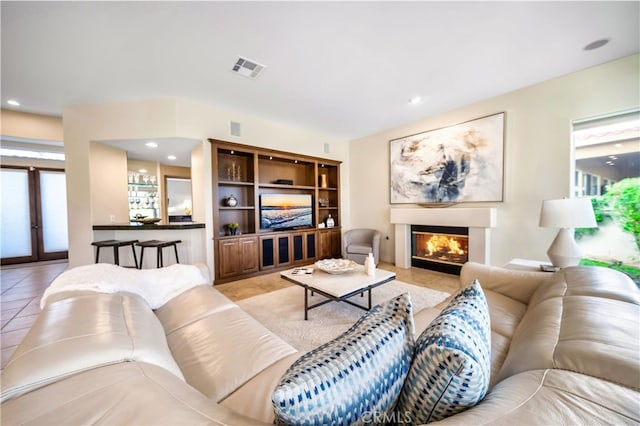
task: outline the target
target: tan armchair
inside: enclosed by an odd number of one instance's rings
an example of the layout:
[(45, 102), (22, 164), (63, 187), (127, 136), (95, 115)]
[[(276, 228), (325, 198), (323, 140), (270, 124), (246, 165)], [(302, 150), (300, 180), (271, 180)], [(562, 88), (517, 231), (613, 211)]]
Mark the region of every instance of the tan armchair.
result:
[(379, 263), (379, 250), (381, 237), (381, 233), (379, 231), (371, 229), (353, 229), (346, 231), (343, 235), (343, 247), (346, 258), (354, 261), (360, 264), (364, 264), (364, 262), (369, 253), (373, 253), (376, 265)]

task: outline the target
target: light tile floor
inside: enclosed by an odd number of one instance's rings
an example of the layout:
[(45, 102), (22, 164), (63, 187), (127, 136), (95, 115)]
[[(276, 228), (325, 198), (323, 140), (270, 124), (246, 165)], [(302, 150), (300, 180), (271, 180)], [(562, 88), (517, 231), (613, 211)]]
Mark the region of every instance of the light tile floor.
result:
[[(0, 338), (1, 348), (1, 370), (5, 366), (17, 346), (24, 337), (40, 312), (39, 304), (42, 294), (48, 285), (61, 273), (68, 268), (68, 263), (61, 261), (5, 266), (0, 269), (1, 305), (0, 310), (2, 318)], [(232, 300), (236, 301), (294, 285), (281, 279), (278, 272), (273, 273), (218, 285), (215, 287)], [(390, 264), (381, 263), (378, 267), (396, 272), (398, 280), (454, 294), (458, 289), (458, 277), (446, 274), (416, 268), (402, 269)]]
[(1, 350), (1, 368), (3, 368), (17, 346), (26, 334), (40, 311), (39, 304), (42, 294), (51, 281), (68, 267), (67, 261), (52, 261), (18, 265), (3, 265), (0, 271), (0, 302), (1, 324), (0, 342)]

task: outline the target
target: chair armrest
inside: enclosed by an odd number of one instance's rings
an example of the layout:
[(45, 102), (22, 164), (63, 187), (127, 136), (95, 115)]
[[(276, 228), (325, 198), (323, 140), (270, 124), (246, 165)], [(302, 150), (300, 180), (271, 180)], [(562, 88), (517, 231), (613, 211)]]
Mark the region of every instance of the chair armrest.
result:
[(461, 288), (468, 286), (474, 279), (478, 279), (482, 288), (494, 291), (508, 297), (523, 303), (528, 304), (531, 296), (541, 283), (552, 274), (544, 272), (536, 272), (512, 270), (473, 262), (467, 262), (462, 268), (460, 275), (460, 282)]

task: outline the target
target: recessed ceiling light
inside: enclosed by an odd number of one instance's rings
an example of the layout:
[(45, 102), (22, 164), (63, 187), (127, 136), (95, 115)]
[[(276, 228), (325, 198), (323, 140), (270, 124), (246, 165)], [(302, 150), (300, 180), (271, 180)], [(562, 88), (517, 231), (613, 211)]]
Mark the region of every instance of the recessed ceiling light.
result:
[(417, 105), (421, 103), (422, 102), (422, 98), (419, 96), (415, 96), (411, 98), (408, 103), (411, 105)]
[(145, 144), (147, 147), (154, 148), (158, 147), (158, 144), (152, 141), (150, 141)]
[(11, 99), (7, 101), (7, 104), (14, 106), (20, 106), (20, 103), (18, 101)]
[(169, 155), (166, 157), (170, 160), (176, 160), (177, 157), (174, 155)]
[(604, 46), (609, 43), (610, 39), (608, 38), (604, 38), (592, 42), (583, 47), (583, 50), (588, 51), (594, 50)]

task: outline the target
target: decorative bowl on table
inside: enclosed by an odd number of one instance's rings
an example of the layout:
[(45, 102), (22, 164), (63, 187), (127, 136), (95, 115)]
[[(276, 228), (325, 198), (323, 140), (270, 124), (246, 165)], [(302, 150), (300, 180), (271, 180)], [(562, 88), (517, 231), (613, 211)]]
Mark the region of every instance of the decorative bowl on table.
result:
[(150, 218), (147, 217), (143, 218), (137, 218), (131, 219), (132, 222), (136, 222), (145, 225), (155, 224), (161, 220), (161, 218)]
[(351, 260), (345, 259), (326, 259), (315, 262), (315, 266), (319, 269), (330, 274), (340, 274), (352, 271), (357, 267), (357, 263)]

